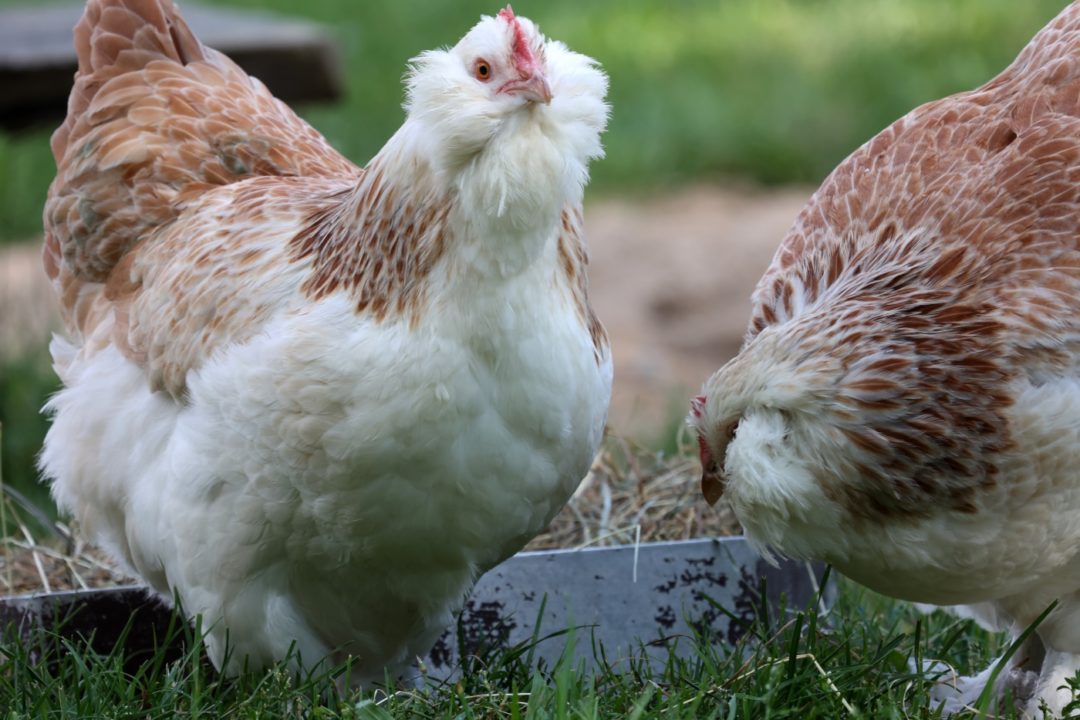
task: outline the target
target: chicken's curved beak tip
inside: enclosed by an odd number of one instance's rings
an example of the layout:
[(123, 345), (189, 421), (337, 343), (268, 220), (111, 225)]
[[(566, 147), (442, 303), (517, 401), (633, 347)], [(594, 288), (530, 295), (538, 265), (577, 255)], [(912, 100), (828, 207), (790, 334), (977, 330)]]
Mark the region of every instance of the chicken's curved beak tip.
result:
[(702, 493), (707, 503), (711, 506), (715, 505), (723, 495), (724, 488), (724, 484), (721, 477), (716, 473), (706, 470), (703, 474), (701, 482)]
[(550, 105), (552, 98), (552, 94), (550, 86), (545, 77), (541, 74), (537, 73), (526, 83), (523, 95), (529, 100), (547, 105)]

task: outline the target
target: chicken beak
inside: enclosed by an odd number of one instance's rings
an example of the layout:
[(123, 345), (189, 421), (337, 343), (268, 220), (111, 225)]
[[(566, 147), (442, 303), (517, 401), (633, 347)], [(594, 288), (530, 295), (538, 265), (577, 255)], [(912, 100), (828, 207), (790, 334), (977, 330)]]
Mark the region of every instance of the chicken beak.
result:
[(546, 105), (550, 104), (552, 97), (552, 93), (546, 78), (542, 72), (537, 71), (515, 88), (515, 92), (525, 99), (529, 101), (542, 103)]
[(711, 506), (716, 504), (722, 496), (725, 488), (726, 480), (715, 463), (711, 463), (703, 469), (703, 473), (701, 483), (701, 487), (703, 495), (707, 503)]

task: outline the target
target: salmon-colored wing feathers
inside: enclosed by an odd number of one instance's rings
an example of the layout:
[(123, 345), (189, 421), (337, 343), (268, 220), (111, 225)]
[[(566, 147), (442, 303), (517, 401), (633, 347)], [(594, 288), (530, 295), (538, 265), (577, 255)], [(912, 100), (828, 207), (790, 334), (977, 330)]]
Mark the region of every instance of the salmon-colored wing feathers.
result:
[[(909, 262), (908, 272), (925, 273), (924, 283), (939, 285), (956, 273), (978, 268), (981, 286), (998, 294), (1024, 291), (1032, 283), (1016, 271), (1030, 272), (1032, 263), (1072, 277), (1068, 263), (1061, 270), (1060, 253), (1074, 253), (1080, 236), (1080, 163), (1080, 5), (1073, 5), (1035, 38), (1010, 67), (982, 88), (936, 101), (913, 110), (855, 152), (830, 175), (795, 222), (754, 294), (754, 307), (748, 338), (777, 322), (842, 285), (849, 292), (858, 292), (859, 282), (853, 281), (857, 268), (883, 260), (874, 254), (899, 246), (892, 239), (907, 233), (932, 233), (935, 251), (924, 263)], [(1047, 243), (1057, 243), (1059, 251), (1047, 254)]]
[(65, 319), (71, 332), (86, 333), (101, 287), (127, 252), (161, 226), (175, 219), (192, 199), (207, 189), (256, 175), (350, 176), (360, 171), (328, 145), (320, 135), (222, 54), (201, 46), (168, 0), (139, 2), (110, 0), (91, 4), (74, 32), (80, 67), (69, 101), (69, 115), (51, 141), (59, 169), (45, 206), (45, 267), (61, 294)]

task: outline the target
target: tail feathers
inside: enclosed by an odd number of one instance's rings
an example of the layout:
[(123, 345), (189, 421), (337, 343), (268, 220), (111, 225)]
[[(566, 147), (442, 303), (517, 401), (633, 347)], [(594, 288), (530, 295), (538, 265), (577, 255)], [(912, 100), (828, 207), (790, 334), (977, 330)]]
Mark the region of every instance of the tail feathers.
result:
[[(45, 231), (44, 266), (60, 296), (62, 312), (69, 332), (85, 335), (108, 312), (101, 312), (99, 294), (130, 252), (158, 228), (176, 220), (184, 207), (209, 189), (255, 176), (354, 176), (359, 170), (256, 80), (223, 55), (202, 45), (179, 15), (171, 0), (90, 0), (74, 32), (79, 68), (68, 104), (68, 115), (51, 140), (58, 172), (48, 194), (43, 219)], [(128, 287), (128, 279), (119, 278), (119, 286)]]
[(65, 154), (73, 125), (93, 103), (100, 90), (114, 78), (139, 71), (153, 61), (166, 60), (184, 65), (209, 59), (209, 54), (177, 12), (171, 0), (90, 0), (81, 19), (74, 29), (74, 43), (78, 60), (78, 70), (74, 87), (69, 97), (67, 121), (52, 135), (52, 150), (58, 163)]
[(172, 60), (185, 64), (193, 60), (203, 59), (203, 48), (177, 12), (171, 0), (91, 0), (82, 19), (74, 30), (74, 40), (79, 62), (79, 73), (96, 72), (115, 63), (123, 51), (131, 49), (143, 50), (165, 56)]

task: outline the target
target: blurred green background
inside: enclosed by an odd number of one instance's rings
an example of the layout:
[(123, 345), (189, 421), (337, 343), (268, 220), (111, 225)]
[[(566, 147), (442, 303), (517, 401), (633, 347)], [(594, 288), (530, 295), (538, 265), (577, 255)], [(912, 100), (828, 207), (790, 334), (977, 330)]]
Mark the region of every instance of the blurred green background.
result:
[[(819, 182), (839, 160), (891, 121), (919, 103), (980, 84), (1006, 65), (1030, 37), (1062, 8), (1064, 0), (732, 0), (661, 2), (645, 0), (550, 0), (531, 2), (518, 1), (514, 10), (537, 21), (546, 33), (599, 60), (611, 77), (612, 122), (605, 138), (607, 158), (595, 165), (591, 194), (643, 194), (694, 181), (739, 179), (764, 184)], [(339, 41), (347, 82), (345, 101), (332, 106), (297, 109), (355, 162), (365, 162), (403, 120), (401, 77), (409, 57), (424, 49), (453, 43), (483, 13), (495, 13), (497, 3), (476, 1), (398, 0), (394, 2), (361, 2), (357, 0), (232, 0), (210, 4), (275, 10), (327, 23)], [(33, 462), (45, 425), (37, 411), (56, 384), (42, 348), (0, 364), (0, 413), (4, 481), (32, 492), (35, 474)], [(38, 239), (43, 198), (54, 169), (48, 146), (49, 128), (12, 135), (0, 134), (0, 244)], [(29, 0), (0, 0), (0, 7), (25, 3)], [(19, 313), (19, 307), (3, 307), (0, 313)]]

